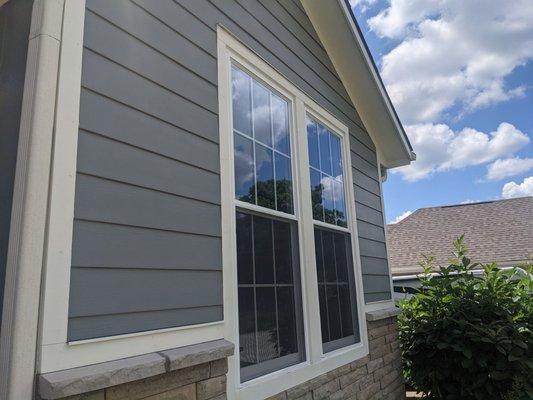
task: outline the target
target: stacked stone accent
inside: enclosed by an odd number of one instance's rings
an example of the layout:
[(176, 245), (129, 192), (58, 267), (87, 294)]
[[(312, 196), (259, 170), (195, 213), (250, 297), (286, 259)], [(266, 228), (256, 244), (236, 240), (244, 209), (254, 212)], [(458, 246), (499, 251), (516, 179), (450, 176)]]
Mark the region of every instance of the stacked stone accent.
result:
[(396, 316), (388, 316), (377, 320), (374, 315), (368, 322), (368, 332), (370, 353), (365, 357), (331, 371), (290, 389), (273, 396), (268, 400), (405, 400), (405, 387), (402, 374), (401, 357), (399, 346)]
[(226, 374), (228, 370), (227, 357), (233, 354), (233, 345), (225, 340), (218, 340), (197, 345), (188, 346), (100, 364), (44, 374), (39, 377), (39, 399), (84, 400), (226, 400)]
[(227, 359), (219, 360), (182, 369), (144, 379), (83, 394), (66, 397), (61, 400), (182, 400), (226, 400), (226, 385)]

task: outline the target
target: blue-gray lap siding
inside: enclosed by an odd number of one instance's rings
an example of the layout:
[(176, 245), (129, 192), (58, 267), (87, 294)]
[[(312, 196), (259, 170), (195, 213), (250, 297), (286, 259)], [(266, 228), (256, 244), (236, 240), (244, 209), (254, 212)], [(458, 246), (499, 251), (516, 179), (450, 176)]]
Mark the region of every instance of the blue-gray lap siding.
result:
[(349, 126), (351, 137), (351, 152), (366, 301), (390, 299), (389, 283), (375, 148), (301, 5), (293, 0), (160, 0), (156, 2), (148, 0), (88, 0), (85, 24), (70, 302), (69, 340), (74, 340), (222, 320), (222, 278), (216, 40), (216, 24), (222, 24), (317, 102)]

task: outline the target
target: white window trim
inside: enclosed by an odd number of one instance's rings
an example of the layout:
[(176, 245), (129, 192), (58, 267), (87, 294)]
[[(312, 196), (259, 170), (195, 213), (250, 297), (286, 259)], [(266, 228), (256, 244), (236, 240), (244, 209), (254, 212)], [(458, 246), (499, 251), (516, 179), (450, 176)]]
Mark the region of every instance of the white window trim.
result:
[[(218, 80), (221, 172), (222, 238), (225, 325), (224, 330), (225, 338), (236, 345), (236, 355), (229, 358), (228, 385), (228, 399), (250, 400), (269, 397), (364, 356), (368, 353), (368, 347), (362, 279), (357, 231), (348, 128), (317, 104), (257, 55), (244, 45), (223, 27), (217, 27), (218, 52)], [(306, 360), (299, 364), (241, 383), (238, 356), (239, 341), (238, 326), (238, 297), (236, 247), (233, 153), (233, 137), (231, 107), (231, 66), (232, 62), (241, 67), (253, 77), (266, 84), (290, 101), (289, 122), (291, 138), (291, 156), (293, 179), (295, 216), (298, 220), (300, 271)], [(359, 343), (324, 354), (322, 348), (320, 319), (309, 317), (320, 315), (314, 246), (314, 222), (312, 218), (311, 194), (308, 189), (310, 184), (306, 126), (306, 113), (311, 115), (342, 137), (343, 161), (348, 228), (351, 234), (360, 339)], [(346, 229), (328, 225), (345, 233)], [(250, 210), (257, 207), (246, 205)]]
[[(64, 5), (63, 26), (61, 36), (60, 60), (58, 77), (54, 137), (49, 195), (49, 205), (45, 247), (44, 252), (41, 309), (39, 333), (37, 372), (43, 373), (82, 366), (219, 339), (223, 337), (224, 321), (164, 329), (78, 341), (69, 343), (67, 339), (70, 277), (75, 191), (77, 148), (79, 117), (85, 0), (67, 0)], [(45, 102), (51, 101), (46, 97)]]

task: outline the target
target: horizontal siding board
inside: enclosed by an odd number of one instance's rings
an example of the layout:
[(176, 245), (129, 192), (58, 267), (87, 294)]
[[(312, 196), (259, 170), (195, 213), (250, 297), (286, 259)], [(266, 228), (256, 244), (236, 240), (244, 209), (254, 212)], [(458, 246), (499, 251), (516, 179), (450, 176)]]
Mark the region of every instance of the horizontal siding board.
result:
[[(304, 19), (305, 21), (299, 20), (292, 15), (279, 1), (265, 0), (258, 0), (282, 25), (290, 27), (291, 34), (305, 46), (321, 62), (336, 76), (336, 71), (324, 48), (304, 27), (306, 21), (310, 21), (306, 16)], [(345, 91), (344, 86), (343, 89)]]
[(76, 297), (70, 304), (69, 317), (75, 317), (140, 312), (156, 310), (178, 309), (222, 305), (222, 271), (163, 270), (96, 268), (79, 268), (73, 267), (71, 273), (71, 290), (76, 292)]
[(94, 316), (90, 317), (70, 318), (68, 324), (68, 340), (72, 341), (146, 331), (198, 324), (223, 320), (223, 313), (222, 306), (214, 306), (212, 307), (206, 307), (186, 309), (168, 310), (159, 310), (147, 312)]
[[(217, 173), (220, 171), (219, 148), (217, 144), (194, 134), (178, 128), (161, 120), (147, 115), (125, 105), (86, 89), (82, 89), (80, 103), (80, 128), (137, 147), (159, 154), (166, 157)], [(98, 118), (94, 118), (97, 114)]]
[(375, 209), (381, 212), (381, 200), (380, 196), (373, 193), (357, 185), (354, 185), (355, 199), (358, 202)]
[(385, 236), (383, 227), (374, 225), (358, 219), (357, 224), (358, 233), (359, 237), (370, 239), (378, 241), (385, 243)]
[(130, 34), (153, 47), (200, 76), (216, 85), (217, 77), (216, 58), (189, 40), (163, 24), (140, 7), (128, 1), (88, 0), (87, 8), (108, 20)]
[(361, 256), (362, 271), (364, 275), (389, 275), (389, 270), (387, 260), (382, 258), (369, 257), (365, 256)]
[(385, 291), (387, 292), (375, 293), (366, 293), (364, 294), (365, 302), (368, 303), (389, 300), (391, 299), (391, 295), (390, 291)]
[(363, 275), (363, 284), (365, 288), (365, 293), (381, 293), (385, 292), (390, 291), (390, 277), (387, 275)]
[(380, 195), (380, 187), (379, 182), (371, 178), (352, 167), (353, 182), (358, 186), (378, 196)]
[(173, 0), (160, 0), (156, 1), (150, 0), (131, 0), (136, 4), (142, 8), (170, 28), (210, 54), (215, 58), (217, 54), (216, 34), (210, 29), (203, 24), (199, 24), (196, 16), (185, 9)]
[(372, 164), (367, 161), (356, 152), (352, 149), (350, 153), (351, 157), (351, 162), (353, 167), (362, 173), (373, 179), (378, 180), (379, 178), (378, 171), (375, 165)]
[(216, 205), (152, 190), (90, 176), (77, 174), (76, 190), (75, 218), (95, 221), (165, 230), (214, 236), (220, 237), (221, 233), (220, 218), (220, 207)]
[(72, 265), (76, 267), (86, 267), (103, 268), (107, 267), (122, 268), (165, 269), (218, 270), (222, 269), (221, 252), (221, 239), (215, 237), (189, 234), (110, 224), (96, 222), (75, 220), (73, 236)]
[(387, 254), (386, 250), (385, 243), (364, 238), (359, 238), (360, 250), (360, 255), (365, 256), (377, 257), (385, 259), (387, 258)]
[(323, 46), (311, 22), (303, 10), (299, 7), (291, 0), (277, 0), (280, 5), (296, 20), (297, 20), (302, 27), (313, 39), (319, 46), (323, 48)]
[(383, 218), (382, 213), (374, 209), (357, 202), (356, 203), (356, 211), (357, 219), (379, 226), (383, 227)]
[(194, 132), (205, 137), (214, 138), (218, 137), (218, 120), (217, 115), (164, 88), (121, 66), (87, 49), (83, 50), (83, 63), (82, 86), (126, 104), (188, 131)]
[(143, 187), (161, 191), (216, 204), (220, 204), (220, 180), (218, 175), (132, 146), (83, 131), (80, 131), (78, 149), (78, 171), (87, 174), (106, 178)]
[[(202, 79), (173, 60), (157, 51), (93, 13), (88, 11), (86, 18), (84, 45), (91, 50), (108, 58), (123, 66), (204, 108), (218, 114), (217, 90), (216, 85)], [(113, 40), (109, 40), (112, 36)]]
[(350, 150), (354, 152), (375, 167), (377, 166), (377, 160), (375, 151), (371, 148), (367, 147), (364, 143), (360, 141), (358, 136), (354, 134), (352, 128), (350, 131), (351, 135), (350, 136)]

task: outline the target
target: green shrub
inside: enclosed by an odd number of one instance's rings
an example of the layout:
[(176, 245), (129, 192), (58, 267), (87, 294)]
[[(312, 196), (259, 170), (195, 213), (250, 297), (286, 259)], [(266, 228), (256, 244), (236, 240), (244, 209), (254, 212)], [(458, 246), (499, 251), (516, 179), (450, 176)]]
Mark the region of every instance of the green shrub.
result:
[[(434, 271), (433, 258), (426, 257), (423, 265), (422, 288), (412, 297), (399, 302), (403, 312), (399, 317), (400, 340), (404, 362), (404, 371), (408, 384), (430, 399), (469, 400), (482, 400), (495, 399), (512, 400), (533, 399), (533, 320), (532, 281), (529, 274), (518, 279), (515, 271), (501, 271), (495, 264), (481, 265), (473, 262), (467, 257), (462, 236), (454, 242), (454, 258), (448, 267), (439, 267), (437, 277), (429, 274)], [(475, 268), (482, 268), (484, 274), (475, 276), (470, 272)]]

